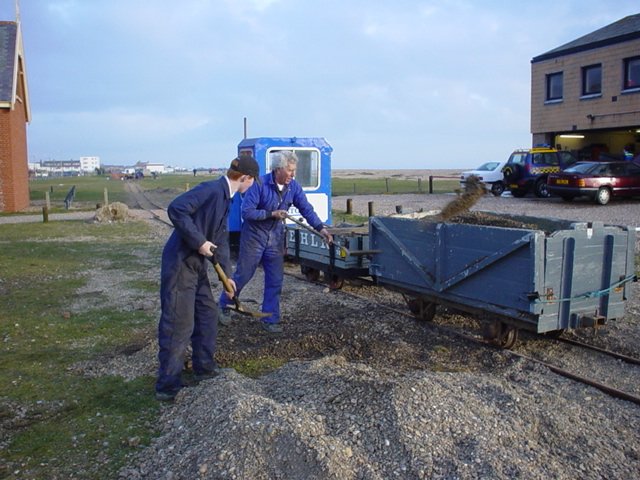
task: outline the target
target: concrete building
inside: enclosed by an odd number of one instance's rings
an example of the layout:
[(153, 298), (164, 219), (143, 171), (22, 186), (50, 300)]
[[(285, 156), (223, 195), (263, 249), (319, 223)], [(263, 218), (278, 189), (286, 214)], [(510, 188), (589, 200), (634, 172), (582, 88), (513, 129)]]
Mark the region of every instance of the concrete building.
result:
[(622, 158), (624, 149), (630, 149), (636, 155), (640, 154), (640, 13), (627, 17), (561, 46), (533, 58), (531, 62), (531, 131), (533, 144), (548, 144), (557, 148), (575, 151), (581, 159)]
[(30, 120), (30, 111), (26, 72), (20, 23), (9, 21), (0, 21), (0, 212), (14, 212), (26, 209), (29, 205), (29, 181), (26, 125)]

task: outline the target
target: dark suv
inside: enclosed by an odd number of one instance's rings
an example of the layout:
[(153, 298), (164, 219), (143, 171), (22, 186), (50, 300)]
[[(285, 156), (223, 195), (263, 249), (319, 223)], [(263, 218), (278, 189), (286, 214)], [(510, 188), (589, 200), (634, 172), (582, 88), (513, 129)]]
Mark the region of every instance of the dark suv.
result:
[(550, 196), (547, 187), (547, 177), (549, 173), (553, 173), (563, 170), (577, 162), (577, 158), (570, 151), (560, 151), (547, 147), (536, 147), (531, 149), (517, 150), (513, 152), (503, 169), (506, 187), (514, 197), (524, 197), (527, 193), (532, 192), (538, 197), (545, 198)]

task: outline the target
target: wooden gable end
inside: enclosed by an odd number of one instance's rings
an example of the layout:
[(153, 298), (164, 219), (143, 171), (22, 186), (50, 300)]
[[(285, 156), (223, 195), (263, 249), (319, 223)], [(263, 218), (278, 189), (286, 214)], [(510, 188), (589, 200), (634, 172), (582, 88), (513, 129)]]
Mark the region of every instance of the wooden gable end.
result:
[(30, 120), (31, 116), (28, 92), (26, 70), (23, 51), (23, 47), (21, 30), (18, 22), (0, 22), (0, 108), (4, 108), (13, 110), (17, 107), (23, 109), (24, 117), (28, 123)]

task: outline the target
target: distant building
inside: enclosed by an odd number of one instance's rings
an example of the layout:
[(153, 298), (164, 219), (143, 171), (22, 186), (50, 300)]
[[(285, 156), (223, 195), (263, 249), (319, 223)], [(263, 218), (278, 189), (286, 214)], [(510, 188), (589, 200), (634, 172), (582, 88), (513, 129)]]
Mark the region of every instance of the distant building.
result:
[(81, 162), (78, 160), (51, 160), (47, 161), (41, 161), (40, 166), (36, 171), (47, 175), (48, 176), (78, 176), (81, 172)]
[(0, 21), (0, 212), (14, 212), (26, 209), (30, 204), (29, 191), (29, 178), (27, 148), (26, 124), (30, 121), (30, 110), (26, 71), (20, 22)]
[(640, 13), (624, 18), (575, 40), (533, 58), (531, 62), (531, 131), (533, 144), (547, 144), (563, 149), (573, 150), (583, 159), (599, 159), (605, 157), (622, 157), (624, 150), (640, 153)]
[(90, 157), (80, 157), (80, 170), (85, 173), (92, 173), (101, 167), (100, 162), (100, 158), (95, 156)]
[(167, 171), (164, 165), (159, 163), (142, 162), (138, 162), (135, 166), (135, 170), (140, 170), (146, 175), (156, 173), (160, 174), (167, 173)]

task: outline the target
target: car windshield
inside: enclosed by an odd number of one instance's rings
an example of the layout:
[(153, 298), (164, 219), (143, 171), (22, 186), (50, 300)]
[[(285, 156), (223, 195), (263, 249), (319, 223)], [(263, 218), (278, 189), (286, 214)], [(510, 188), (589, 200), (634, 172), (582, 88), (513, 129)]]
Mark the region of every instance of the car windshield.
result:
[(609, 174), (610, 170), (609, 164), (585, 162), (586, 163), (578, 163), (564, 170), (564, 172), (569, 173), (578, 173), (585, 174), (602, 175)]
[(488, 162), (483, 164), (475, 170), (482, 171), (493, 171), (497, 169), (500, 163), (498, 162)]

